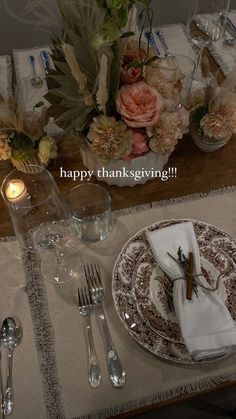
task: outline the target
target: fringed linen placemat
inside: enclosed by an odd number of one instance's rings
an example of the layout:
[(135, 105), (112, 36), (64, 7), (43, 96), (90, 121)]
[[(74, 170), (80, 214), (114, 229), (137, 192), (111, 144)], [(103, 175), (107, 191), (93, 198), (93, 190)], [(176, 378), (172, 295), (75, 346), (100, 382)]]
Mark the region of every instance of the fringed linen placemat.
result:
[(94, 315), (92, 321), (95, 343), (102, 371), (102, 385), (96, 390), (89, 387), (87, 376), (87, 355), (83, 330), (83, 320), (78, 312), (75, 290), (78, 283), (56, 287), (41, 278), (38, 260), (24, 259), (27, 285), (23, 286), (25, 279), (23, 268), (15, 242), (5, 241), (0, 244), (1, 278), (0, 312), (1, 320), (8, 315), (17, 315), (23, 324), (24, 338), (20, 346), (16, 349), (14, 367), (15, 409), (11, 418), (19, 419), (35, 417), (39, 419), (51, 418), (82, 419), (103, 419), (155, 403), (183, 397), (188, 394), (213, 390), (222, 384), (236, 381), (236, 354), (220, 361), (203, 365), (182, 365), (167, 363), (150, 354), (134, 341), (121, 323), (115, 310), (111, 295), (112, 270), (118, 254), (128, 239), (141, 228), (160, 220), (184, 218), (195, 219), (211, 223), (236, 236), (236, 188), (232, 187), (206, 193), (166, 201), (162, 201), (114, 212), (114, 227), (110, 236), (103, 242), (87, 246), (79, 242), (75, 244), (82, 258), (88, 257), (99, 262), (106, 290), (105, 308), (112, 337), (127, 375), (127, 382), (125, 388), (119, 390), (112, 387), (108, 376), (103, 346)]

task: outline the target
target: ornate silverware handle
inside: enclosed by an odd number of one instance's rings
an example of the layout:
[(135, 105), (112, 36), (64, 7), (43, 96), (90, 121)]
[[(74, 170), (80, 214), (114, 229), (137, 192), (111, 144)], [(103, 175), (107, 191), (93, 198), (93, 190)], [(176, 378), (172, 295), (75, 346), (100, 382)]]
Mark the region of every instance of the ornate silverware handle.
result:
[(114, 387), (120, 388), (124, 386), (126, 381), (125, 372), (122, 367), (120, 360), (113, 343), (110, 334), (105, 316), (102, 306), (101, 304), (98, 308), (99, 316), (100, 321), (102, 326), (105, 346), (107, 359), (108, 368), (110, 379)]
[(91, 387), (96, 388), (100, 385), (101, 381), (101, 373), (95, 349), (93, 337), (91, 327), (90, 317), (89, 316), (85, 316), (85, 325), (87, 337), (88, 349), (88, 376)]
[(14, 404), (13, 395), (13, 391), (12, 372), (12, 366), (13, 352), (14, 351), (9, 349), (8, 358), (8, 366), (7, 379), (6, 388), (3, 397), (3, 415), (6, 416), (10, 415), (12, 412)]

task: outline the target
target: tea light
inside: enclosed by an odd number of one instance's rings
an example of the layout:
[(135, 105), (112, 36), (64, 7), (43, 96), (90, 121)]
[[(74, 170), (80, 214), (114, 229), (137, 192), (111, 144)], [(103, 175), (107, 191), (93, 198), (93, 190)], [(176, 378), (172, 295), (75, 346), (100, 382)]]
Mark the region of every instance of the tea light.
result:
[(5, 193), (6, 197), (10, 203), (17, 204), (15, 203), (20, 203), (25, 199), (27, 198), (27, 190), (25, 185), (23, 181), (19, 179), (13, 179), (7, 184)]

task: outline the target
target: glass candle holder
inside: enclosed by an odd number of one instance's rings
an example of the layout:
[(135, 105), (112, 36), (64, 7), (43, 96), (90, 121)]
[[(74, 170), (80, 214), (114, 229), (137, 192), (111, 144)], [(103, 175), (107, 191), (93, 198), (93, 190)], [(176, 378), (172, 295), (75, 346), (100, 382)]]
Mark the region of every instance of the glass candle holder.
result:
[(55, 284), (65, 282), (71, 278), (70, 253), (67, 244), (73, 234), (69, 210), (67, 205), (61, 196), (56, 184), (52, 176), (45, 168), (39, 166), (37, 167), (32, 167), (32, 173), (24, 173), (14, 170), (4, 179), (1, 192), (9, 210), (17, 239), (22, 249), (28, 251), (36, 253), (41, 256), (41, 272), (46, 279)]

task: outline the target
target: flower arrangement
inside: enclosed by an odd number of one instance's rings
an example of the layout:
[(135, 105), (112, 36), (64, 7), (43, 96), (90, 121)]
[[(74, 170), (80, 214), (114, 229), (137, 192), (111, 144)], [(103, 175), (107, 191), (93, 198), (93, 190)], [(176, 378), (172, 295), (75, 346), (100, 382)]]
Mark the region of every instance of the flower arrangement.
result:
[[(143, 42), (142, 33), (147, 24), (152, 31), (152, 17), (151, 0), (54, 0), (56, 9), (55, 16), (59, 14), (63, 37), (52, 36), (53, 45), (52, 56), (55, 67), (48, 76), (49, 92), (45, 97), (51, 104), (51, 113), (55, 118), (56, 123), (66, 131), (75, 130), (83, 135), (86, 144), (100, 162), (109, 162), (115, 160), (129, 161), (150, 151), (165, 155), (172, 153), (178, 141), (188, 129), (188, 112), (179, 106), (180, 100), (182, 74), (174, 58), (158, 59), (148, 42)], [(142, 24), (142, 31), (138, 33), (136, 4), (143, 6), (139, 17)], [(39, 5), (46, 4), (45, 0)]]
[(44, 128), (48, 122), (47, 108), (45, 106), (40, 114), (36, 111), (23, 111), (14, 99), (10, 99), (6, 100), (0, 97), (0, 160), (5, 160), (10, 159), (15, 167), (26, 172), (28, 164), (38, 164), (47, 165), (51, 159), (57, 157), (57, 149), (55, 139), (44, 132)]
[(205, 141), (217, 146), (217, 143), (228, 142), (232, 136), (236, 134), (236, 81), (235, 70), (226, 79), (221, 86), (212, 83), (212, 81), (209, 82), (209, 74), (210, 72), (208, 59), (205, 55), (202, 60), (202, 71), (203, 79), (205, 79), (205, 86), (193, 92), (188, 101), (188, 107), (191, 112), (191, 133), (197, 132), (198, 138), (200, 137)]

